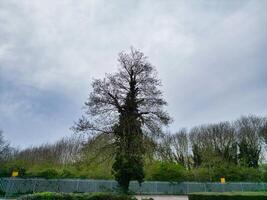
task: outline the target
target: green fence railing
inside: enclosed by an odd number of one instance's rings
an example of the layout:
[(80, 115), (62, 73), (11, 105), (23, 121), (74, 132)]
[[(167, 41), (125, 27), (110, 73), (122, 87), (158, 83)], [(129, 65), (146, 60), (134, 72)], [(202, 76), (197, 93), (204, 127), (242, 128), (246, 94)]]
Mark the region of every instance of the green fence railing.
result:
[[(116, 191), (118, 187), (117, 182), (112, 180), (92, 180), (70, 179), (43, 179), (35, 178), (31, 179), (11, 178), (0, 178), (0, 189), (8, 196), (19, 194), (31, 193), (48, 191), (53, 192), (95, 192)], [(130, 182), (130, 190), (138, 194), (187, 194), (197, 192), (230, 192), (237, 191), (235, 192), (246, 191), (267, 191), (267, 183), (238, 182), (229, 182), (224, 184), (211, 182), (205, 182), (207, 183), (199, 182), (150, 182), (146, 181), (141, 186), (136, 182)]]

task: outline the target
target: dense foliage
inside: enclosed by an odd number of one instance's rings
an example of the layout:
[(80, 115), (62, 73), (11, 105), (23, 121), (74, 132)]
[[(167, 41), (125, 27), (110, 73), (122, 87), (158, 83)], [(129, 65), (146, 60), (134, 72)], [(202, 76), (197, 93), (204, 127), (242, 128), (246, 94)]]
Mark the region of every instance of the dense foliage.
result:
[(89, 193), (76, 194), (66, 193), (57, 193), (46, 192), (42, 193), (39, 193), (22, 196), (17, 199), (20, 200), (136, 200), (136, 198), (130, 196), (114, 194), (110, 193), (97, 193), (93, 194)]
[(189, 195), (189, 200), (266, 200), (267, 198), (267, 193), (265, 192), (246, 192), (244, 193), (211, 193), (193, 194)]
[[(221, 177), (225, 177), (227, 182), (230, 181), (236, 182), (241, 181), (245, 181), (258, 182), (262, 181), (267, 182), (267, 165), (262, 165), (258, 168), (252, 168), (233, 165), (225, 165), (214, 167), (210, 169), (203, 167), (192, 169), (189, 170), (178, 164), (174, 163), (163, 162), (157, 161), (150, 161), (145, 163), (144, 170), (146, 175), (144, 180), (155, 181), (176, 181), (180, 182), (185, 181), (201, 181), (199, 182), (213, 181), (218, 182)], [(22, 167), (21, 170), (20, 176), (24, 178), (40, 177), (45, 178), (77, 178), (82, 179), (86, 178), (93, 179), (114, 179), (110, 173), (111, 165), (106, 170), (105, 165), (108, 167), (108, 163), (103, 163), (100, 165), (99, 163), (99, 168), (93, 165), (75, 166), (39, 166), (32, 166)], [(1, 176), (9, 177), (14, 167), (8, 163), (0, 166), (1, 170)]]

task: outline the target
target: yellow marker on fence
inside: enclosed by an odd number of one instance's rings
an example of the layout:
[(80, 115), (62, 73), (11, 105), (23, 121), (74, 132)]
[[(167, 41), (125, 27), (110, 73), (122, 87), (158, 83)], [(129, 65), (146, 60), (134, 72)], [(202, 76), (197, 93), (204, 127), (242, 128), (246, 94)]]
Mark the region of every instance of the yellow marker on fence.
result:
[(12, 177), (17, 177), (19, 174), (19, 172), (17, 171), (13, 171), (12, 173)]
[(223, 185), (226, 181), (225, 180), (225, 178), (220, 178), (220, 181)]

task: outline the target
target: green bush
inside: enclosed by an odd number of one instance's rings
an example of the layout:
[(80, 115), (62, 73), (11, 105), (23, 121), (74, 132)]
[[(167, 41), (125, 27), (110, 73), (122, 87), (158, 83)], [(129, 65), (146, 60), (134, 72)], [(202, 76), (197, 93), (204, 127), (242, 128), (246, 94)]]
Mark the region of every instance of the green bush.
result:
[(41, 171), (36, 173), (36, 177), (40, 177), (48, 179), (58, 178), (59, 176), (59, 174), (57, 170), (48, 168), (49, 169), (45, 169)]
[(5, 196), (5, 192), (0, 188), (0, 197), (3, 196)]
[(184, 180), (185, 170), (181, 165), (174, 163), (158, 162), (156, 162), (150, 166), (149, 169), (145, 170), (147, 171), (147, 180), (160, 181), (178, 181), (176, 182), (182, 181)]
[[(1, 167), (0, 170), (0, 177), (6, 177), (10, 176), (8, 173), (7, 169), (3, 167)], [(0, 162), (0, 164), (1, 164), (1, 163)]]
[(67, 199), (71, 200), (70, 195), (66, 194), (57, 193), (43, 192), (44, 193), (39, 193), (26, 195), (19, 197), (18, 200), (38, 200), (36, 199), (41, 200), (57, 200), (64, 199), (68, 200)]
[(214, 180), (214, 175), (213, 170), (210, 170), (206, 168), (197, 168), (189, 171), (187, 171), (186, 175), (187, 181), (194, 181), (203, 182), (212, 181), (213, 178)]
[(17, 199), (20, 200), (135, 200), (137, 199), (131, 196), (121, 195), (109, 193), (99, 193), (89, 194), (91, 193), (78, 194), (68, 193), (70, 194), (64, 193), (57, 193), (46, 192), (42, 193), (38, 193), (29, 195), (22, 196)]
[(209, 193), (191, 194), (189, 196), (189, 200), (266, 200), (267, 198), (267, 193), (261, 192), (246, 192), (244, 193)]
[(24, 162), (16, 161), (18, 162), (12, 161), (10, 162), (4, 163), (0, 163), (0, 177), (10, 177), (13, 171), (18, 171), (19, 173), (19, 177), (24, 177), (25, 175), (26, 169), (23, 163)]
[(67, 169), (63, 169), (61, 173), (59, 174), (60, 178), (75, 178), (75, 174), (71, 171)]
[[(217, 164), (211, 167), (200, 167), (187, 170), (179, 164), (156, 161), (150, 161), (145, 164), (145, 180), (154, 181), (191, 181), (208, 182), (206, 181), (218, 182), (221, 177), (225, 177), (227, 182), (267, 182), (267, 165), (262, 165), (258, 168), (250, 168), (237, 165), (224, 163), (222, 164)], [(52, 163), (44, 163), (34, 164), (19, 160), (13, 160), (4, 163), (0, 163), (0, 177), (10, 177), (13, 170), (19, 170), (19, 176), (23, 178), (32, 178), (37, 177), (50, 179), (65, 178), (99, 179), (114, 179), (111, 173), (111, 167), (107, 164), (101, 165), (94, 163), (89, 164), (79, 163), (67, 165), (56, 165)]]
[(106, 193), (100, 193), (98, 194), (93, 194), (90, 198), (89, 196), (88, 200), (136, 200), (136, 198), (132, 197), (133, 196), (121, 195), (108, 193), (104, 194)]
[(262, 174), (259, 169), (255, 168), (241, 167), (242, 166), (232, 165), (223, 165), (215, 168), (214, 173), (216, 179), (212, 181), (219, 181), (217, 180), (221, 177), (225, 177), (227, 181), (245, 181), (258, 182), (262, 181)]
[(259, 182), (263, 181), (263, 174), (262, 170), (255, 168), (251, 168), (243, 167), (235, 165), (225, 165), (215, 166), (211, 168), (206, 168), (202, 167), (193, 169), (185, 172), (184, 179), (184, 181), (194, 181), (205, 182), (209, 181), (214, 182), (218, 182), (221, 177), (225, 177), (227, 182), (243, 182), (241, 181), (247, 182), (245, 181), (252, 182)]

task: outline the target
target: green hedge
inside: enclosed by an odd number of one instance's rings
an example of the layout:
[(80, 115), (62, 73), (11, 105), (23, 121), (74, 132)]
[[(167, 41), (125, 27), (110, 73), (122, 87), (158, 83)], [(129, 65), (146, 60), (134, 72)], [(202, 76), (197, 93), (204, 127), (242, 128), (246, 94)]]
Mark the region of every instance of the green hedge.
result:
[(245, 192), (243, 193), (208, 193), (190, 194), (189, 196), (189, 200), (266, 200), (267, 198), (267, 193), (265, 192)]
[[(210, 168), (201, 167), (188, 170), (178, 164), (174, 163), (155, 161), (145, 163), (145, 180), (152, 181), (171, 181), (175, 182), (190, 181), (205, 182), (209, 181), (214, 182), (218, 182), (221, 177), (225, 177), (227, 182), (267, 182), (267, 165), (262, 165), (258, 168), (249, 168), (236, 165), (226, 164), (219, 164)], [(114, 179), (111, 173), (111, 167), (107, 165), (92, 164), (88, 165), (78, 163), (71, 165), (54, 165), (49, 163), (43, 164), (25, 164), (25, 162), (19, 161), (12, 161), (5, 163), (0, 163), (0, 177), (10, 177), (13, 170), (19, 171), (19, 176), (22, 178), (33, 178), (37, 177), (49, 179), (66, 178), (99, 179)]]
[(0, 187), (0, 197), (5, 195), (5, 193)]
[(186, 171), (186, 169), (180, 165), (175, 163), (162, 162), (158, 161), (156, 162), (155, 162), (145, 169), (146, 171), (146, 180), (153, 181), (177, 181), (177, 182), (185, 180), (184, 174)]
[(17, 199), (20, 200), (135, 200), (137, 199), (131, 196), (122, 195), (109, 193), (92, 193), (94, 194), (88, 193), (81, 193), (77, 194), (71, 193), (57, 193), (46, 192), (42, 193), (38, 193), (22, 196)]

